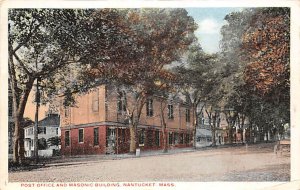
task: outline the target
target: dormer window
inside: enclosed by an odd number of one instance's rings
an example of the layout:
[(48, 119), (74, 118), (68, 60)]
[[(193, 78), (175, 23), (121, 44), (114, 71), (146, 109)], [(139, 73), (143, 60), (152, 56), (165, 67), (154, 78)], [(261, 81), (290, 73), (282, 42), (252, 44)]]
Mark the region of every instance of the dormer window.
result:
[(147, 99), (146, 106), (146, 115), (152, 117), (153, 115), (153, 99)]
[(126, 111), (126, 98), (124, 94), (125, 93), (120, 92), (118, 95), (117, 110), (120, 114), (121, 111), (121, 113)]
[(174, 119), (173, 109), (173, 105), (170, 105), (169, 103), (168, 108), (168, 119)]

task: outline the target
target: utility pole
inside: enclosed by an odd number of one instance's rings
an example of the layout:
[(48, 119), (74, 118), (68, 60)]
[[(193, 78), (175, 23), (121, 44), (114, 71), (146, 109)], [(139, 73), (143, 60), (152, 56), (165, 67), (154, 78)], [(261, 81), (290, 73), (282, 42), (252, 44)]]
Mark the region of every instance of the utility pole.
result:
[(37, 78), (36, 83), (36, 92), (35, 96), (36, 108), (35, 117), (34, 134), (34, 155), (35, 163), (37, 164), (39, 160), (38, 155), (38, 114), (40, 101), (39, 84), (39, 78)]

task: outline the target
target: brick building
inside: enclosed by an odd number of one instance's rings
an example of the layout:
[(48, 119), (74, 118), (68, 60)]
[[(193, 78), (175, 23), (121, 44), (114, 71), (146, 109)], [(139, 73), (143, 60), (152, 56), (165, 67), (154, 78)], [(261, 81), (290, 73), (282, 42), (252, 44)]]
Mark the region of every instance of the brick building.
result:
[[(76, 105), (73, 107), (60, 107), (62, 154), (67, 155), (90, 154), (97, 154), (114, 153), (116, 154), (129, 152), (130, 138), (130, 134), (128, 122), (126, 118), (126, 110), (125, 106), (131, 106), (135, 104), (133, 94), (129, 93), (124, 96), (117, 89), (106, 86), (100, 86), (89, 93), (81, 96), (76, 96)], [(137, 147), (143, 150), (158, 149), (162, 149), (162, 133), (160, 109), (162, 100), (165, 106), (164, 113), (163, 111), (167, 126), (167, 135), (169, 148), (178, 147), (183, 147), (192, 146), (192, 133), (193, 129), (192, 124), (193, 118), (191, 110), (182, 102), (178, 100), (170, 100), (162, 99), (156, 96), (148, 97), (142, 110), (137, 133)]]

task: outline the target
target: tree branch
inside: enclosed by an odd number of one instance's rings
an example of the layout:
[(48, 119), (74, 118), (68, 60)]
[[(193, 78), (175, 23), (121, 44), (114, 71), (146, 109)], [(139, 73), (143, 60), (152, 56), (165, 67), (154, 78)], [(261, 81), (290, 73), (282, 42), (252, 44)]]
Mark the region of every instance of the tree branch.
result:
[(13, 53), (14, 53), (18, 50), (29, 41), (32, 36), (36, 31), (43, 23), (42, 21), (40, 24), (38, 24), (31, 32), (32, 26), (33, 28), (34, 21), (33, 21), (30, 26), (29, 32), (30, 31), (24, 41), (19, 44), (18, 45), (14, 50), (13, 48)]
[(26, 73), (26, 74), (30, 76), (31, 74), (32, 76), (32, 72), (31, 72), (26, 68), (25, 64), (19, 57), (16, 53), (17, 52), (13, 52), (13, 55), (20, 64), (22, 68)]
[(69, 63), (75, 63), (72, 61), (68, 61), (70, 60), (63, 61), (63, 57), (60, 59), (59, 60), (55, 66), (48, 68), (50, 67), (44, 67), (41, 71), (36, 73), (36, 75), (41, 77), (47, 75), (52, 74), (52, 72), (53, 72), (64, 66)]

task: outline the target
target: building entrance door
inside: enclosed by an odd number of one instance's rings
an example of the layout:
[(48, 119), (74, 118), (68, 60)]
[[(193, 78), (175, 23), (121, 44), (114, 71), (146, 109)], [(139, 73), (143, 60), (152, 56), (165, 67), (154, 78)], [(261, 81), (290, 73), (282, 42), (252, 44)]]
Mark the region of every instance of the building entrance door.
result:
[(116, 142), (116, 129), (114, 128), (107, 128), (106, 135), (106, 154), (115, 154)]

